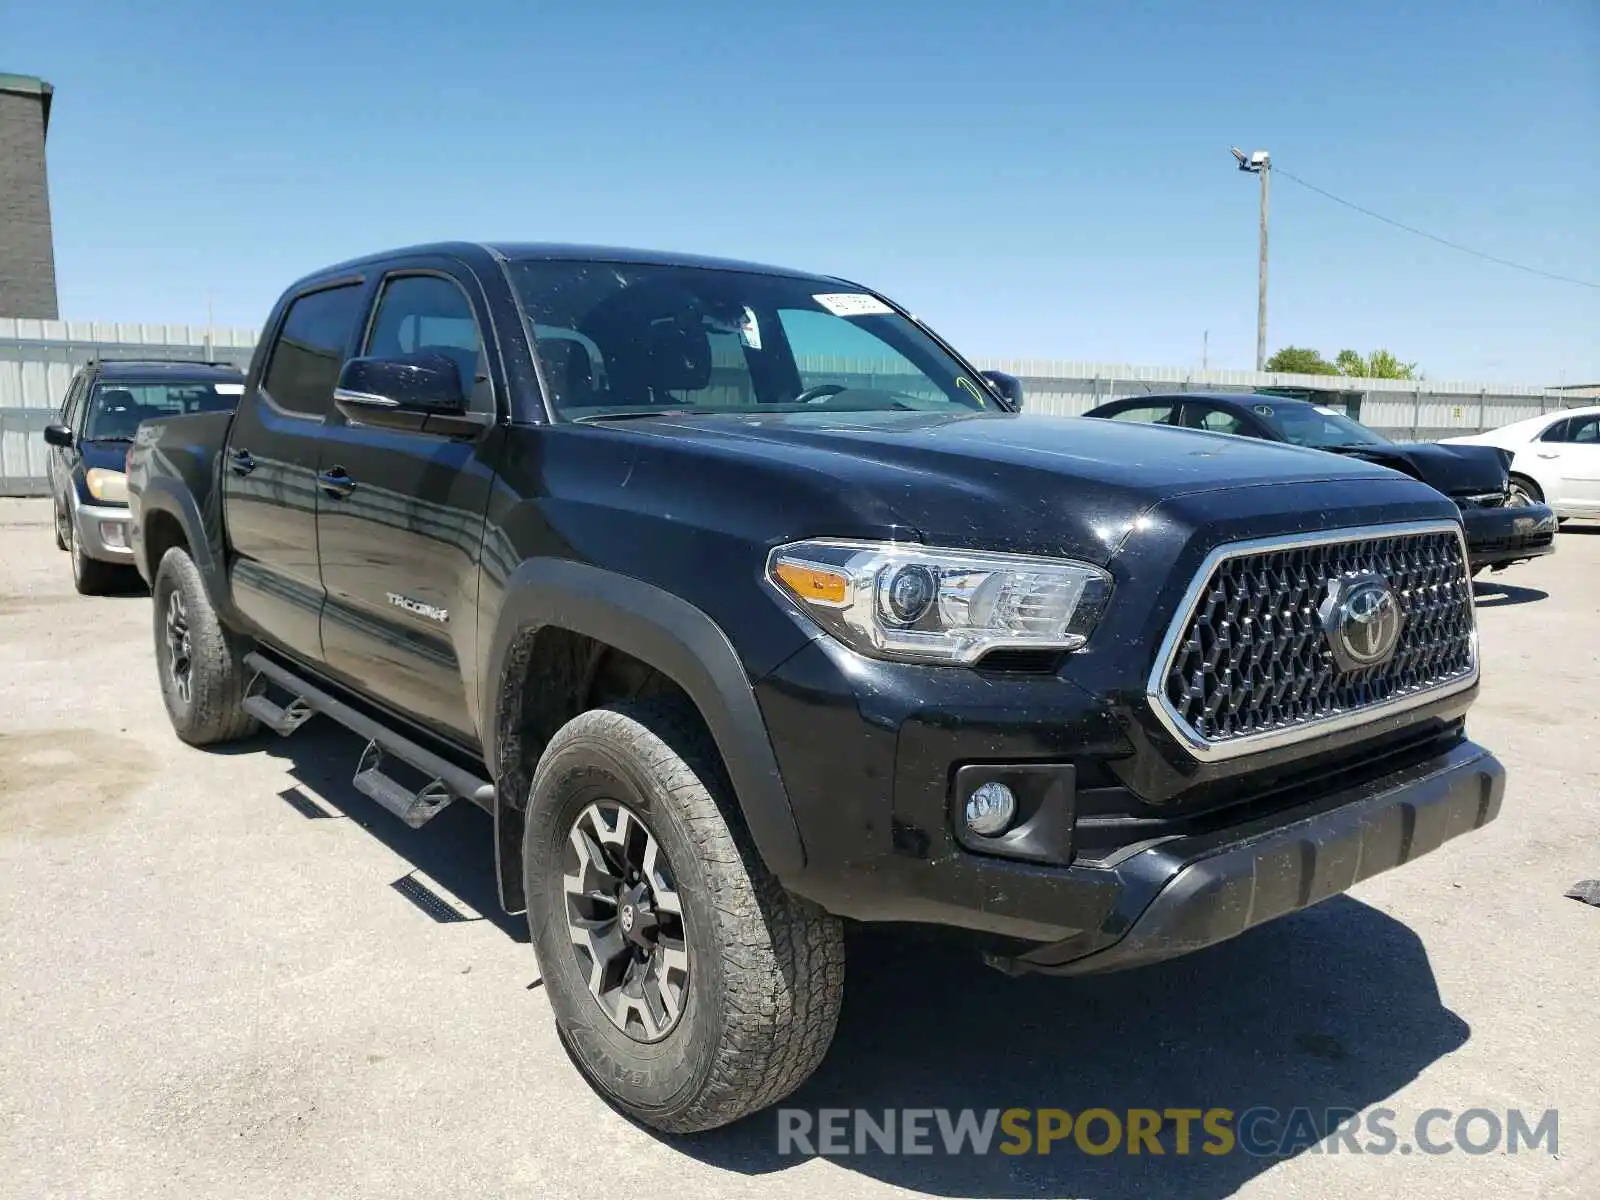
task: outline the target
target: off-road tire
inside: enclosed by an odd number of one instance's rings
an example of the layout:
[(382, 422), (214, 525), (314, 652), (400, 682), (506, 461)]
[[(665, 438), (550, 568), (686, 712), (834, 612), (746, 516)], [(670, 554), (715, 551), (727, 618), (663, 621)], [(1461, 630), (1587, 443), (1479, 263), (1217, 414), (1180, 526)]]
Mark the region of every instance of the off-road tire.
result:
[[(555, 734), (540, 759), (531, 785), (524, 841), (529, 927), (560, 1037), (577, 1066), (600, 1093), (629, 1116), (663, 1131), (688, 1134), (725, 1125), (783, 1099), (815, 1071), (833, 1039), (843, 995), (844, 947), (841, 922), (809, 902), (786, 892), (764, 867), (739, 819), (719, 755), (697, 714), (679, 697), (631, 700), (580, 714)], [(601, 798), (619, 801), (641, 817), (670, 861), (683, 911), (684, 940), (689, 949), (689, 984), (678, 1022), (660, 1041), (647, 1043), (632, 1039), (605, 1014), (578, 965), (568, 925), (562, 858), (572, 826), (586, 806)]]
[[(165, 705), (175, 732), (183, 742), (200, 747), (242, 739), (255, 733), (260, 724), (242, 708), (250, 675), (243, 663), (244, 644), (220, 624), (195, 564), (183, 547), (172, 547), (162, 557), (152, 589), (153, 626), (158, 673)], [(173, 594), (180, 595), (189, 633), (189, 698), (183, 699), (171, 671), (172, 655), (167, 636), (167, 622)]]

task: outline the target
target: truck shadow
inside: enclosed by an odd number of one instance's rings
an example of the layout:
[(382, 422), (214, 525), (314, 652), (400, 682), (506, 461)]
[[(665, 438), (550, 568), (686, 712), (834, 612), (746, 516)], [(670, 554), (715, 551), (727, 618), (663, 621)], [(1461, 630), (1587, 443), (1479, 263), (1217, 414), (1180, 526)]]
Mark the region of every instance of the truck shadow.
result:
[[(1357, 900), (1342, 897), (1185, 959), (1125, 974), (1083, 979), (1004, 978), (943, 934), (879, 929), (853, 931), (846, 1003), (836, 1041), (820, 1071), (783, 1105), (817, 1116), (820, 1109), (865, 1109), (881, 1124), (884, 1109), (1012, 1109), (1111, 1110), (1125, 1123), (1130, 1109), (1276, 1109), (1282, 1119), (1252, 1122), (1252, 1144), (1281, 1143), (1286, 1153), (1256, 1158), (1237, 1147), (1224, 1156), (1201, 1151), (1207, 1138), (1196, 1120), (1189, 1155), (1178, 1155), (1172, 1122), (1162, 1132), (1165, 1154), (1085, 1153), (1069, 1138), (1054, 1144), (1049, 1155), (1000, 1153), (1008, 1134), (998, 1128), (988, 1154), (948, 1154), (934, 1118), (926, 1118), (931, 1155), (890, 1155), (865, 1142), (868, 1153), (832, 1158), (835, 1165), (896, 1186), (945, 1196), (1044, 1197), (1221, 1197), (1330, 1133), (1346, 1111), (1379, 1104), (1471, 1036), (1467, 1023), (1442, 1006), (1424, 948), (1411, 929)], [(685, 1153), (728, 1169), (760, 1175), (802, 1163), (807, 1154), (779, 1154), (780, 1114), (768, 1111), (717, 1133), (669, 1141)], [(1095, 1124), (1091, 1145), (1105, 1142), (1108, 1127)]]
[[(884, 1109), (977, 1110), (1106, 1109), (1125, 1118), (1130, 1109), (1276, 1109), (1283, 1119), (1254, 1126), (1261, 1142), (1296, 1134), (1283, 1155), (1202, 1153), (1209, 1138), (1196, 1122), (1189, 1154), (1179, 1154), (1170, 1124), (1162, 1133), (1165, 1154), (1085, 1153), (1067, 1137), (1045, 1155), (999, 1153), (1009, 1136), (998, 1128), (988, 1154), (947, 1154), (935, 1119), (925, 1117), (932, 1153), (896, 1155), (876, 1150), (831, 1158), (834, 1166), (892, 1185), (941, 1196), (1222, 1198), (1286, 1157), (1307, 1152), (1339, 1122), (1339, 1111), (1377, 1106), (1471, 1036), (1467, 1024), (1442, 1005), (1423, 943), (1408, 927), (1367, 905), (1343, 895), (1210, 950), (1136, 972), (1080, 979), (1006, 978), (984, 966), (960, 938), (935, 929), (851, 928), (847, 999), (834, 1045), (820, 1070), (782, 1106), (816, 1116), (821, 1109), (865, 1110), (881, 1123)], [(296, 810), (350, 820), (520, 943), (529, 940), (523, 918), (503, 915), (496, 900), (490, 817), (465, 801), (454, 804), (421, 830), (411, 830), (349, 785), (362, 741), (319, 718), (289, 739), (251, 739), (237, 751), (278, 755), (320, 806), (284, 796)], [(770, 1110), (720, 1130), (688, 1138), (646, 1132), (681, 1154), (752, 1177), (786, 1171), (814, 1156), (801, 1146), (781, 1153), (779, 1111)], [(1284, 1125), (1295, 1109), (1308, 1110), (1301, 1124)], [(1392, 1126), (1405, 1141), (1405, 1121)]]
[(1491, 578), (1474, 582), (1474, 599), (1478, 608), (1493, 608), (1519, 605), (1548, 599), (1549, 594), (1541, 589), (1510, 585)]

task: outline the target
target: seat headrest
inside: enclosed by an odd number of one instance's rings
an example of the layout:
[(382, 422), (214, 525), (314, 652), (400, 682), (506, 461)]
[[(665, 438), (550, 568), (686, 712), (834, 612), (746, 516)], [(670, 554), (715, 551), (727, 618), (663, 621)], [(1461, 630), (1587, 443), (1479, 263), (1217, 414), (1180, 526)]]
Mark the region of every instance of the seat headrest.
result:
[(540, 342), (539, 351), (546, 384), (551, 394), (551, 402), (556, 405), (579, 406), (592, 405), (596, 394), (592, 364), (585, 347), (573, 340), (562, 338), (546, 338)]
[(709, 386), (712, 373), (712, 351), (706, 332), (698, 323), (690, 324), (674, 321), (651, 325), (647, 347), (649, 386), (659, 391), (700, 390)]

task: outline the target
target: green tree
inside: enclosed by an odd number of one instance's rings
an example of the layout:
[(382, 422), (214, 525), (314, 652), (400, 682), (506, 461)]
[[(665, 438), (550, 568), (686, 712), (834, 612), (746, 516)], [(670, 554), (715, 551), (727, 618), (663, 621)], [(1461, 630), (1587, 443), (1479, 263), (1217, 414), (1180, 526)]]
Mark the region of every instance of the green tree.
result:
[(1406, 380), (1418, 379), (1417, 363), (1403, 363), (1388, 349), (1375, 350), (1365, 357), (1349, 349), (1343, 349), (1336, 355), (1335, 364), (1338, 373), (1346, 376), (1372, 378)]
[(1266, 370), (1272, 372), (1323, 375), (1335, 375), (1340, 373), (1338, 368), (1324, 359), (1317, 350), (1302, 347), (1288, 346), (1277, 351), (1266, 363)]

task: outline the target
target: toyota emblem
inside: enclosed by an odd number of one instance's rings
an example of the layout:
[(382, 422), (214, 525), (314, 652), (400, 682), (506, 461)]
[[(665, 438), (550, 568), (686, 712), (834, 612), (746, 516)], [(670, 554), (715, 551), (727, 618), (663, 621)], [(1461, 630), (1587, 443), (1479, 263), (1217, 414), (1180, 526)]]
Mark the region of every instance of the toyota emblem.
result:
[(1393, 590), (1383, 577), (1372, 572), (1338, 578), (1331, 582), (1327, 596), (1318, 612), (1335, 661), (1346, 672), (1380, 665), (1390, 660), (1398, 645), (1406, 617)]

